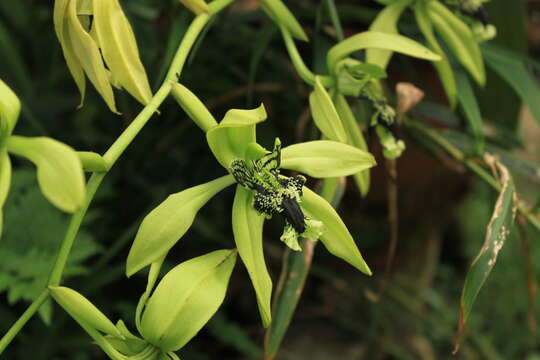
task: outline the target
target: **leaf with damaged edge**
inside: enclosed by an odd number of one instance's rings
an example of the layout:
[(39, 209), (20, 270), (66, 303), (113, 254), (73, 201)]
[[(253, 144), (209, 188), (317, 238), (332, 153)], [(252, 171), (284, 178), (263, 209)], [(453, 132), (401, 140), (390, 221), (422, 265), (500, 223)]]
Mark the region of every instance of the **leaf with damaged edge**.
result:
[(515, 215), (515, 208), (517, 205), (515, 201), (515, 190), (513, 180), (507, 168), (500, 163), (493, 155), (486, 154), (485, 159), (498, 176), (498, 180), (501, 185), (501, 190), (495, 205), (492, 217), (487, 227), (485, 240), (479, 253), (472, 263), (466, 277), (460, 300), (460, 312), (455, 342), (454, 354), (458, 351), (461, 343), (464, 328), (469, 316), (475, 300), (485, 282), (489, 276), (491, 271), (496, 263), (498, 255), (510, 233)]

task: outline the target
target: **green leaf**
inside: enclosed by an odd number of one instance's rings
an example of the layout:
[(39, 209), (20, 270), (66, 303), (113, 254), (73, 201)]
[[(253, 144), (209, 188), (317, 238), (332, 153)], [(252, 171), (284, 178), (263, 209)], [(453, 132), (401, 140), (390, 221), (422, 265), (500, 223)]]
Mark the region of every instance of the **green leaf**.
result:
[(258, 108), (250, 110), (245, 110), (233, 109), (228, 111), (220, 124), (210, 129), (206, 134), (208, 143), (212, 152), (221, 165), (228, 169), (232, 161), (236, 159), (243, 159), (244, 157), (246, 148), (248, 144), (256, 141), (256, 124), (265, 120), (267, 116), (263, 103)]
[(21, 106), (20, 102), (18, 98), (12, 90), (0, 79), (0, 142), (2, 145), (11, 134), (19, 117)]
[(205, 132), (218, 125), (215, 119), (204, 104), (200, 100), (200, 99), (187, 88), (181, 84), (177, 83), (172, 84), (172, 94), (178, 103), (187, 114), (195, 123), (198, 126)]
[(316, 76), (315, 79), (314, 89), (310, 95), (309, 99), (312, 116), (318, 128), (319, 128), (323, 135), (332, 140), (343, 142), (347, 142), (347, 136), (341, 120), (331, 99), (330, 96), (320, 81), (320, 77)]
[(304, 41), (308, 41), (308, 38), (303, 29), (294, 16), (281, 0), (257, 0), (265, 12), (271, 17), (274, 22), (283, 26), (291, 35), (297, 39)]
[(110, 320), (86, 298), (77, 292), (69, 288), (60, 286), (49, 286), (50, 293), (57, 303), (78, 322), (85, 325), (107, 334), (122, 338), (122, 334)]
[(164, 352), (177, 350), (184, 346), (208, 321), (218, 309), (224, 299), (228, 285), (229, 279), (236, 261), (236, 250), (219, 250), (187, 261), (175, 267), (163, 277), (150, 298), (142, 317), (141, 332), (145, 340), (160, 348)]
[(226, 187), (234, 183), (234, 179), (230, 174), (209, 182), (193, 187), (175, 194), (169, 195), (167, 199), (150, 212), (144, 219), (137, 233), (136, 237), (128, 255), (126, 267), (126, 273), (128, 277), (153, 262), (164, 256), (188, 230), (192, 224), (197, 213), (213, 196)]
[(540, 105), (538, 101), (540, 98), (540, 87), (534, 77), (527, 69), (522, 59), (513, 53), (490, 44), (482, 47), (482, 49), (487, 65), (510, 84), (510, 85), (519, 95), (522, 99), (529, 107), (536, 121), (540, 124)]
[(373, 155), (368, 152), (346, 144), (333, 141), (321, 140), (296, 144), (283, 148), (281, 153), (282, 157), (281, 168), (294, 170), (316, 178), (322, 178), (346, 176), (355, 174), (374, 166), (376, 163)]
[[(397, 23), (404, 10), (411, 4), (413, 0), (397, 0), (383, 9), (372, 23), (369, 29), (371, 31), (394, 34), (398, 34)], [(392, 51), (376, 49), (368, 49), (366, 52), (366, 62), (369, 63), (378, 65), (385, 70), (392, 56)]]
[(323, 222), (325, 229), (320, 239), (329, 252), (338, 257), (346, 261), (353, 266), (367, 275), (373, 274), (362, 257), (353, 239), (346, 226), (332, 206), (323, 198), (304, 186), (301, 206), (307, 216)]
[(18, 136), (12, 136), (8, 139), (7, 146), (9, 152), (26, 158), (35, 164), (37, 168), (37, 177), (42, 192), (48, 200), (61, 210), (72, 213), (76, 212), (83, 205), (85, 198), (85, 181), (81, 162), (77, 154), (71, 147), (50, 138), (42, 137), (29, 138)]
[(465, 73), (458, 72), (456, 76), (458, 88), (458, 98), (461, 105), (467, 121), (475, 137), (477, 150), (480, 153), (484, 152), (485, 142), (483, 131), (483, 122), (478, 103), (470, 82)]
[[(367, 145), (361, 131), (358, 123), (345, 97), (339, 94), (335, 94), (334, 98), (334, 102), (337, 111), (344, 124), (348, 137), (348, 143), (362, 150), (367, 151)], [(362, 197), (366, 196), (369, 190), (370, 184), (370, 170), (364, 170), (353, 175)]]
[(438, 73), (451, 107), (454, 108), (457, 102), (457, 87), (452, 67), (446, 55), (441, 48), (433, 31), (433, 27), (426, 8), (425, 2), (416, 1), (414, 10), (418, 26), (425, 38), (431, 50), (443, 57), (441, 61), (433, 63)]
[(327, 62), (329, 70), (333, 72), (338, 62), (342, 59), (357, 51), (370, 48), (388, 50), (423, 59), (434, 61), (440, 61), (441, 57), (417, 42), (403, 36), (395, 34), (388, 34), (379, 32), (369, 31), (354, 35), (337, 44), (330, 49), (327, 55)]
[(470, 73), (479, 85), (483, 86), (486, 80), (485, 69), (479, 47), (473, 34), (468, 26), (453, 13), (438, 1), (432, 1), (427, 4), (429, 16), (437, 31), (441, 36), (457, 58), (461, 63)]
[(111, 72), (111, 76), (124, 88), (141, 103), (145, 105), (150, 102), (152, 95), (146, 72), (140, 58), (135, 36), (127, 18), (122, 10), (118, 0), (113, 0), (101, 1), (97, 0), (92, 2), (93, 6), (93, 28), (96, 32), (99, 45), (108, 68)]
[(509, 173), (507, 168), (502, 165), (492, 156), (486, 156), (486, 159), (500, 176), (501, 191), (496, 202), (492, 217), (487, 227), (485, 240), (478, 254), (471, 265), (466, 277), (460, 300), (460, 312), (454, 354), (458, 351), (461, 341), (464, 328), (470, 314), (474, 302), (485, 282), (489, 276), (497, 260), (498, 255), (510, 233), (515, 215), (515, 190), (513, 181)]
[(252, 192), (239, 185), (237, 187), (233, 205), (232, 218), (233, 231), (235, 240), (239, 254), (248, 272), (255, 290), (260, 314), (264, 327), (268, 327), (271, 322), (271, 305), (272, 282), (266, 266), (264, 258), (262, 232), (263, 229), (264, 217), (255, 210), (252, 205), (253, 199)]

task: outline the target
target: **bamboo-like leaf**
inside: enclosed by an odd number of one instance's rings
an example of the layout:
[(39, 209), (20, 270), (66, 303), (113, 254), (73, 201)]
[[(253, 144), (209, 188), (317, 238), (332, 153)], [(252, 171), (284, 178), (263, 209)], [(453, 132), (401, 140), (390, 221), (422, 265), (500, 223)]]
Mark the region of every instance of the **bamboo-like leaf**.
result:
[(341, 120), (334, 105), (330, 96), (320, 81), (320, 77), (316, 76), (315, 79), (314, 89), (309, 97), (311, 112), (315, 123), (325, 137), (329, 138), (329, 139), (345, 143), (347, 142), (347, 136)]
[(142, 104), (147, 105), (152, 97), (152, 95), (146, 72), (140, 58), (135, 36), (130, 25), (128, 20), (123, 12), (118, 0), (93, 0), (94, 21), (92, 26), (95, 28), (98, 40), (103, 56), (113, 78)]
[(322, 178), (346, 176), (355, 174), (374, 166), (376, 163), (373, 155), (368, 152), (346, 144), (333, 141), (321, 140), (296, 144), (283, 148), (281, 153), (282, 157), (281, 168), (294, 170), (316, 178)]
[(60, 286), (50, 286), (49, 290), (52, 296), (59, 305), (72, 317), (78, 322), (85, 325), (107, 334), (122, 338), (123, 336), (113, 323), (98, 309), (87, 299), (79, 293), (69, 288)]
[(168, 198), (149, 213), (142, 222), (128, 256), (126, 267), (126, 275), (130, 276), (165, 255), (187, 231), (192, 224), (196, 215), (202, 206), (220, 191), (226, 187), (234, 183), (234, 179), (230, 174), (204, 184), (199, 185), (169, 196)]
[(458, 72), (456, 77), (459, 91), (458, 92), (458, 98), (463, 110), (466, 119), (475, 137), (477, 150), (481, 154), (484, 149), (485, 143), (483, 131), (483, 122), (478, 103), (470, 82), (465, 73), (460, 73)]
[(218, 309), (224, 299), (228, 285), (229, 279), (236, 261), (236, 250), (219, 250), (187, 261), (175, 267), (163, 277), (150, 298), (142, 317), (141, 326), (141, 333), (145, 339), (165, 352), (178, 350), (194, 337)]
[(67, 6), (66, 13), (67, 20), (65, 25), (67, 33), (63, 36), (63, 40), (70, 42), (71, 49), (76, 56), (80, 65), (84, 70), (89, 79), (106, 102), (111, 111), (117, 113), (114, 96), (108, 74), (106, 69), (98, 46), (92, 37), (83, 27), (76, 13), (76, 1), (70, 0)]
[(532, 74), (528, 70), (522, 59), (517, 55), (505, 50), (491, 44), (483, 46), (482, 50), (488, 66), (492, 69), (508, 83), (519, 95), (522, 99), (529, 107), (536, 121), (540, 124), (540, 104), (538, 100), (540, 97), (540, 87)]
[(187, 88), (181, 84), (175, 82), (172, 86), (172, 93), (177, 102), (193, 121), (205, 132), (218, 125), (215, 119), (206, 106), (202, 103), (200, 99)]
[[(349, 144), (367, 152), (367, 145), (354, 115), (351, 110), (346, 98), (340, 94), (334, 94), (334, 102), (337, 111), (343, 123), (347, 133)], [(370, 184), (370, 170), (368, 169), (354, 174), (354, 179), (362, 197), (366, 196), (369, 190)]]
[(37, 177), (40, 188), (45, 197), (53, 204), (61, 210), (72, 213), (78, 210), (83, 204), (85, 197), (85, 180), (81, 162), (77, 154), (71, 147), (50, 138), (43, 137), (29, 138), (18, 136), (12, 136), (8, 139), (7, 146), (8, 152), (27, 158), (37, 166)]
[(441, 57), (417, 42), (406, 37), (396, 34), (390, 34), (372, 31), (367, 31), (352, 36), (342, 41), (331, 48), (327, 55), (327, 62), (329, 70), (333, 72), (338, 62), (342, 59), (356, 51), (372, 48), (377, 49), (389, 50), (425, 60), (437, 61), (441, 60)]
[(256, 134), (255, 125), (265, 120), (267, 115), (263, 103), (257, 109), (247, 110), (232, 109), (227, 112), (220, 124), (210, 129), (206, 134), (208, 143), (212, 152), (221, 165), (228, 169), (233, 160), (244, 158), (245, 152), (248, 144), (256, 141)]
[(346, 261), (359, 270), (370, 276), (372, 273), (362, 256), (346, 226), (332, 206), (323, 198), (312, 191), (308, 188), (304, 186), (301, 206), (308, 216), (323, 222), (325, 229), (320, 239), (329, 252), (338, 257)]
[[(411, 4), (413, 0), (398, 0), (387, 6), (380, 12), (372, 23), (369, 29), (370, 31), (374, 31), (393, 34), (398, 34), (397, 23), (404, 10)], [(392, 51), (376, 49), (366, 49), (366, 62), (377, 65), (384, 69), (387, 67), (392, 55)]]
[(475, 300), (493, 268), (496, 263), (498, 255), (510, 233), (515, 215), (516, 208), (514, 183), (508, 169), (504, 166), (492, 155), (486, 154), (485, 157), (487, 161), (493, 169), (498, 178), (501, 188), (491, 219), (487, 227), (485, 240), (479, 253), (472, 263), (466, 277), (460, 300), (460, 311), (454, 351), (454, 355), (458, 350), (462, 339), (463, 331)]
[(414, 10), (418, 26), (432, 51), (438, 54), (442, 57), (441, 61), (433, 63), (438, 73), (451, 107), (454, 108), (457, 102), (457, 87), (452, 67), (446, 55), (440, 46), (434, 33), (432, 24), (426, 8), (425, 2), (421, 1), (416, 1)]
[(282, 26), (294, 37), (299, 40), (308, 41), (308, 38), (302, 27), (294, 16), (281, 0), (257, 0), (265, 12), (271, 17), (273, 21)]
[(86, 88), (86, 81), (83, 68), (75, 52), (68, 29), (69, 26), (67, 13), (68, 11), (68, 6), (71, 0), (55, 0), (54, 5), (54, 12), (53, 16), (56, 34), (61, 45), (64, 57), (68, 66), (68, 68), (79, 90), (81, 98), (79, 107), (83, 106)]
[(235, 240), (239, 254), (248, 272), (255, 290), (260, 314), (262, 319), (263, 326), (268, 327), (271, 322), (271, 304), (272, 282), (266, 266), (264, 258), (262, 233), (264, 217), (255, 210), (252, 205), (253, 197), (250, 191), (239, 185), (237, 186), (233, 206), (232, 219), (233, 231)]
[(438, 1), (432, 1), (427, 4), (429, 16), (436, 29), (457, 58), (470, 73), (479, 85), (483, 86), (485, 83), (485, 70), (483, 61), (478, 44), (473, 34), (467, 25), (448, 9)]
[(180, 1), (183, 5), (194, 13), (194, 14), (199, 15), (204, 13), (208, 13), (209, 9), (207, 3), (203, 0), (180, 0)]

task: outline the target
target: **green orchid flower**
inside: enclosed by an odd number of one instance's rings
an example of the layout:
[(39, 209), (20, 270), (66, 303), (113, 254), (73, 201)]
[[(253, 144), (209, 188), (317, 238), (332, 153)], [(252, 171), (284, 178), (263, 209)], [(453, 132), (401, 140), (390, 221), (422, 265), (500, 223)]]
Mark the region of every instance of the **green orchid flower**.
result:
[[(186, 261), (176, 266), (162, 278), (152, 295), (147, 291), (142, 295), (136, 314), (136, 326), (141, 336), (133, 335), (121, 319), (115, 325), (84, 296), (67, 287), (52, 286), (48, 289), (55, 300), (93, 339), (96, 344), (113, 360), (143, 359), (148, 360), (179, 360), (175, 352), (183, 347), (192, 339), (217, 311), (224, 299), (230, 277), (236, 261), (236, 250), (219, 250)], [(152, 288), (160, 270), (153, 266), (149, 278), (149, 286)]]
[(256, 142), (256, 125), (266, 119), (266, 112), (263, 105), (251, 110), (229, 110), (219, 125), (197, 97), (182, 85), (174, 84), (173, 93), (180, 104), (192, 118), (205, 132), (210, 149), (216, 158), (229, 174), (217, 179), (171, 195), (162, 203), (148, 214), (141, 224), (128, 256), (126, 272), (128, 276), (153, 263), (158, 263), (188, 230), (200, 208), (217, 193), (227, 187), (236, 183), (236, 192), (232, 209), (232, 224), (235, 243), (252, 281), (264, 326), (268, 326), (271, 320), (270, 307), (272, 284), (264, 259), (262, 234), (264, 221), (275, 215), (284, 216), (286, 223), (281, 239), (285, 244), (295, 250), (299, 250), (298, 237), (304, 237), (313, 240), (319, 239), (332, 254), (343, 259), (367, 275), (371, 273), (347, 228), (337, 213), (327, 201), (305, 186), (305, 179), (302, 175), (284, 176), (282, 169), (292, 170), (316, 178), (340, 177), (357, 173), (375, 165), (374, 157), (367, 152), (346, 144), (326, 140), (305, 142), (282, 148), (278, 138), (270, 152)]
[(2, 209), (9, 191), (11, 179), (11, 164), (10, 155), (15, 155), (25, 158), (33, 163), (37, 168), (37, 177), (40, 188), (44, 196), (54, 205), (62, 211), (73, 213), (82, 206), (85, 196), (85, 182), (82, 163), (78, 153), (70, 147), (53, 139), (45, 137), (25, 137), (12, 134), (20, 114), (21, 105), (17, 95), (0, 79), (0, 234), (2, 227)]

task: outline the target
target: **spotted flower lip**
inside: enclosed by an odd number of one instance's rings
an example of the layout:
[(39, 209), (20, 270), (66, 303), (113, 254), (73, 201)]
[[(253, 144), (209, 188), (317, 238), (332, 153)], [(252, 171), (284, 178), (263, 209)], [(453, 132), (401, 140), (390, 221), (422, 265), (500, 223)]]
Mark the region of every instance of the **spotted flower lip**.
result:
[(281, 148), (278, 138), (272, 151), (267, 150), (256, 142), (256, 125), (266, 119), (266, 111), (263, 105), (251, 110), (230, 109), (218, 124), (197, 97), (183, 86), (173, 86), (177, 99), (182, 107), (205, 132), (210, 149), (218, 161), (230, 174), (171, 195), (146, 216), (139, 229), (127, 259), (126, 272), (128, 276), (153, 263), (158, 263), (188, 230), (200, 208), (216, 194), (225, 188), (236, 183), (235, 195), (232, 208), (232, 226), (234, 238), (238, 252), (247, 269), (254, 287), (263, 324), (266, 328), (271, 322), (270, 306), (272, 290), (272, 282), (265, 263), (263, 248), (263, 226), (265, 219), (276, 214), (282, 215), (287, 223), (280, 238), (287, 246), (299, 251), (298, 236), (319, 239), (332, 254), (343, 259), (359, 270), (370, 275), (371, 271), (363, 259), (349, 231), (333, 207), (323, 198), (304, 185), (305, 177), (301, 175), (289, 177), (280, 174), (281, 169), (291, 170), (316, 178), (326, 178), (346, 176), (358, 173), (375, 165), (374, 157), (368, 152), (346, 144), (325, 140), (305, 142)]

